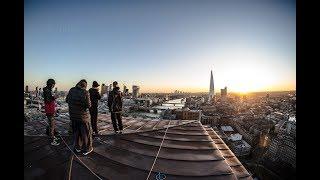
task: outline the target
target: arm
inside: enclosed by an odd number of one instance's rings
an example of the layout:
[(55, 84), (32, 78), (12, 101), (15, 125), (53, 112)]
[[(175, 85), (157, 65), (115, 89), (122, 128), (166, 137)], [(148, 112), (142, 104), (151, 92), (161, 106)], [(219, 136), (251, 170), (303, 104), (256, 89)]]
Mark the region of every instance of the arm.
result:
[(85, 106), (86, 108), (90, 108), (91, 107), (91, 103), (90, 96), (88, 91), (84, 92), (86, 93), (85, 96)]
[(99, 91), (96, 91), (96, 96), (99, 101), (101, 99), (101, 95), (100, 95)]
[(66, 97), (66, 101), (69, 105), (70, 101), (70, 97), (69, 92), (71, 91), (69, 91)]
[(113, 96), (112, 92), (113, 91), (109, 92), (108, 99), (108, 106), (110, 110), (112, 105), (113, 100)]
[(120, 101), (120, 106), (122, 109), (123, 99), (123, 93), (121, 91), (119, 95)]

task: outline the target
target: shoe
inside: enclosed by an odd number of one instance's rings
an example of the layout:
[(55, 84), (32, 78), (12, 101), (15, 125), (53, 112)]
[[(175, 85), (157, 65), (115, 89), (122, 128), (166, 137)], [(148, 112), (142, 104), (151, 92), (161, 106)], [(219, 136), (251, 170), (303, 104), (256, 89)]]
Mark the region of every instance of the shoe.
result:
[(84, 156), (85, 154), (85, 156), (92, 152), (93, 150), (93, 148), (92, 148), (88, 151), (83, 153)]
[(58, 143), (57, 140), (54, 139), (51, 143), (51, 145), (56, 146), (60, 145), (59, 141)]
[(122, 134), (122, 133), (121, 129), (118, 133), (118, 134)]
[(77, 148), (74, 148), (75, 152), (80, 153), (82, 151), (77, 149), (75, 149)]
[(59, 138), (55, 136), (53, 136), (53, 137), (55, 141), (59, 140)]

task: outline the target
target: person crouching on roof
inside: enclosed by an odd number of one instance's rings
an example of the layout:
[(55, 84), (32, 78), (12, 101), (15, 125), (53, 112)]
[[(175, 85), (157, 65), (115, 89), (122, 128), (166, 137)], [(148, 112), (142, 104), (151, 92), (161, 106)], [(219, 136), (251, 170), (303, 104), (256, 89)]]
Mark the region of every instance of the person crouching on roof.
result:
[(55, 135), (55, 121), (54, 117), (55, 113), (55, 101), (56, 97), (52, 95), (52, 89), (54, 88), (55, 84), (55, 80), (52, 79), (48, 79), (47, 82), (47, 86), (43, 88), (43, 94), (45, 110), (46, 115), (48, 119), (48, 123), (49, 125), (48, 129), (48, 133), (51, 139), (51, 145), (52, 145), (56, 146), (60, 144), (58, 141), (58, 139)]
[(86, 89), (87, 87), (87, 81), (83, 79), (84, 80), (82, 80), (76, 84), (76, 86), (71, 88), (66, 98), (66, 100), (67, 104), (68, 102), (70, 119), (72, 124), (72, 129), (74, 137), (74, 150), (78, 153), (83, 152), (83, 155), (87, 155), (93, 151), (92, 142), (92, 132), (90, 120), (89, 108), (91, 107), (91, 103), (89, 93)]
[(114, 81), (113, 84), (113, 90), (109, 93), (108, 98), (108, 104), (109, 110), (111, 114), (111, 118), (114, 130), (116, 134), (119, 133), (121, 134), (123, 129), (121, 113), (122, 113), (122, 94), (118, 85), (117, 81)]

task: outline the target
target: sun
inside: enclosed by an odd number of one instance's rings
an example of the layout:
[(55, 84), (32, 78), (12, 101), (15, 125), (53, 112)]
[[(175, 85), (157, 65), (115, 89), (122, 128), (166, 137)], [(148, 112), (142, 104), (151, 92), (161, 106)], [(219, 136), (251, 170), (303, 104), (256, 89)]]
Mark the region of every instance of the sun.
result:
[(230, 66), (230, 63), (221, 77), (220, 77), (227, 86), (230, 91), (242, 93), (254, 92), (259, 91), (263, 91), (267, 89), (276, 82), (277, 78), (275, 76), (273, 71), (274, 67), (270, 66), (263, 58), (263, 57), (257, 54), (243, 50), (242, 52), (238, 51), (228, 55), (229, 56), (222, 57), (225, 61), (229, 62), (233, 59), (233, 62)]

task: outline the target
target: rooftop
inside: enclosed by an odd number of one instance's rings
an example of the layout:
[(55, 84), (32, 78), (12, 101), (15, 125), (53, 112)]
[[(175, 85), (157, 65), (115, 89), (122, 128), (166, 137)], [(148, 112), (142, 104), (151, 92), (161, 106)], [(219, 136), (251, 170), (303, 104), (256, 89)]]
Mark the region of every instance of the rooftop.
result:
[(232, 127), (230, 126), (221, 126), (221, 129), (224, 131), (234, 131)]
[[(38, 121), (29, 122), (25, 124), (24, 150), (25, 154), (25, 170), (24, 175), (25, 179), (98, 179), (92, 174), (94, 173), (102, 179), (146, 179), (150, 171), (151, 173), (150, 179), (154, 179), (158, 173), (162, 173), (168, 179), (252, 179), (250, 175), (240, 162), (214, 130), (210, 127), (202, 125), (199, 121), (189, 120), (148, 120), (132, 118), (124, 118), (124, 134), (120, 135), (113, 135), (112, 132), (111, 120), (109, 115), (99, 115), (99, 119), (98, 124), (101, 135), (94, 139), (94, 152), (86, 156), (74, 156), (63, 143), (56, 147), (50, 145), (48, 137), (44, 135), (44, 122)], [(67, 144), (71, 146), (71, 138), (65, 134), (65, 127), (69, 124), (63, 119), (57, 118), (59, 128)]]

